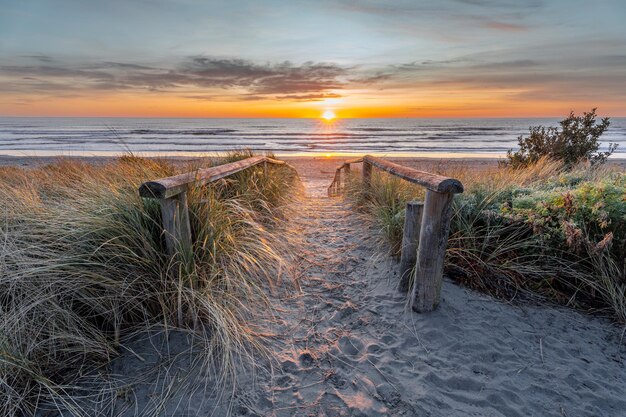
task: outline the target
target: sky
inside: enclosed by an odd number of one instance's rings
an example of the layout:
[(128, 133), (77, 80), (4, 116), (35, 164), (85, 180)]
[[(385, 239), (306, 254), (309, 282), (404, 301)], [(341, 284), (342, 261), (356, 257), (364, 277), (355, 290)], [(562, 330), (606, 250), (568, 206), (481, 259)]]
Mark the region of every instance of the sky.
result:
[(556, 117), (597, 108), (601, 116), (626, 116), (626, 0), (449, 0), (429, 1), (337, 0), (243, 1), (177, 0), (0, 0), (0, 116), (258, 117), (317, 117), (329, 110), (342, 117)]

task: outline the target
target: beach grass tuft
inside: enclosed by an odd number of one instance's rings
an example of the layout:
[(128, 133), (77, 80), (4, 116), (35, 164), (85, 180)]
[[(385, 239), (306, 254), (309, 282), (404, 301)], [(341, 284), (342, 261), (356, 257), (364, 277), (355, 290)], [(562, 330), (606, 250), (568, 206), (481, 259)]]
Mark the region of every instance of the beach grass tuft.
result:
[[(89, 415), (84, 406), (86, 399), (100, 401), (105, 390), (114, 392), (120, 389), (103, 384), (81, 384), (81, 378), (97, 374), (123, 350), (127, 341), (145, 332), (182, 330), (193, 335), (195, 343), (201, 345), (202, 365), (220, 382), (232, 379), (236, 361), (256, 356), (263, 349), (248, 323), (264, 307), (269, 308), (266, 292), (281, 282), (284, 261), (276, 236), (283, 210), (298, 180), (287, 166), (271, 166), (267, 176), (262, 167), (255, 167), (204, 187), (192, 187), (188, 194), (193, 236), (192, 260), (166, 256), (157, 200), (139, 198), (137, 190), (142, 182), (206, 166), (206, 161), (190, 165), (126, 155), (110, 163), (94, 165), (67, 159), (35, 169), (0, 168), (0, 197), (2, 213), (0, 226), (0, 415), (33, 415), (36, 410), (68, 410), (74, 415)], [(247, 150), (225, 155), (226, 162), (251, 156)]]

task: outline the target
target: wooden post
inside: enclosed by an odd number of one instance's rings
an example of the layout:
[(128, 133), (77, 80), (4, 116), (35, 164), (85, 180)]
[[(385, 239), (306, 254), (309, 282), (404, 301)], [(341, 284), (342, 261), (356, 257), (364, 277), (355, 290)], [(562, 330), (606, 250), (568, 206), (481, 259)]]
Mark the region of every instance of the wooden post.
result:
[(171, 197), (159, 200), (161, 208), (162, 222), (165, 235), (166, 248), (169, 255), (174, 256), (179, 251), (185, 253), (191, 250), (192, 244), (191, 231), (187, 199), (187, 193), (183, 192)]
[(367, 189), (369, 188), (371, 184), (372, 166), (369, 162), (365, 161), (363, 161), (363, 174), (362, 172), (363, 180), (363, 186), (366, 190)]
[(443, 276), (443, 267), (452, 211), (453, 194), (427, 190), (421, 226), (414, 282), (411, 298), (411, 307), (418, 312), (425, 312), (434, 310), (440, 302), (440, 295)]
[(424, 203), (416, 201), (409, 201), (406, 205), (401, 252), (400, 269), (401, 275), (398, 289), (403, 292), (408, 292), (413, 284), (413, 274), (416, 263), (422, 217), (423, 213)]
[(268, 162), (266, 161), (263, 162), (263, 167), (264, 175), (267, 179), (268, 176)]
[(350, 175), (351, 169), (350, 164), (344, 164), (344, 189), (350, 180)]
[(341, 168), (339, 168), (336, 170), (337, 186), (337, 193), (339, 193), (341, 188), (342, 181), (341, 174)]

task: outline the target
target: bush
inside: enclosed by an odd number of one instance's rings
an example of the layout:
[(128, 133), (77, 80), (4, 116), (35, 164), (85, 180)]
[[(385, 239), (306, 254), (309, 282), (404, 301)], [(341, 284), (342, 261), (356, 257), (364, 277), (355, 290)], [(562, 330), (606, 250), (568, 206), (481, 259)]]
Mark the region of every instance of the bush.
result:
[[(626, 173), (604, 168), (589, 170), (574, 167), (569, 171), (562, 171), (561, 163), (542, 158), (536, 164), (518, 170), (507, 167), (483, 171), (455, 171), (439, 172), (460, 179), (466, 192), (455, 196), (445, 269), (448, 276), (468, 286), (502, 298), (513, 299), (521, 292), (590, 311), (605, 312), (621, 322), (626, 322)], [(369, 194), (361, 193), (361, 181), (356, 176), (349, 181), (348, 196), (357, 208), (371, 216), (394, 255), (398, 255), (401, 245), (405, 202), (423, 198), (423, 192), (407, 183), (401, 186), (390, 175), (373, 172)]]
[(598, 139), (606, 130), (610, 124), (609, 118), (602, 118), (600, 123), (596, 123), (596, 108), (590, 112), (586, 112), (581, 116), (575, 116), (573, 112), (565, 119), (560, 122), (561, 129), (554, 127), (535, 126), (530, 128), (530, 133), (529, 137), (519, 136), (518, 141), (520, 149), (515, 152), (508, 150), (506, 163), (514, 168), (524, 167), (535, 163), (543, 157), (563, 162), (566, 168), (570, 168), (580, 161), (589, 161), (592, 165), (603, 164), (616, 149), (618, 145), (610, 142), (608, 152), (598, 152), (600, 145)]

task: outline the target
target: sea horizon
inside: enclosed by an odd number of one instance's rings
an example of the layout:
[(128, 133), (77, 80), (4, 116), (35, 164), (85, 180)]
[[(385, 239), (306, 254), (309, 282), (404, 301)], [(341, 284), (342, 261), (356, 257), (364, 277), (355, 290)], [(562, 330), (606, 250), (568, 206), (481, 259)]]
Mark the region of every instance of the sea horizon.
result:
[[(474, 118), (342, 118), (331, 121), (309, 118), (186, 118), (164, 117), (53, 117), (11, 116), (0, 118), (0, 155), (19, 156), (44, 156), (65, 155), (88, 156), (112, 156), (130, 152), (145, 156), (196, 156), (246, 148), (258, 152), (271, 152), (280, 156), (335, 156), (363, 154), (416, 157), (447, 158), (503, 158), (508, 150), (517, 148), (517, 137), (527, 135), (530, 126), (557, 126), (560, 118), (554, 117), (531, 118), (527, 117), (504, 118), (500, 117)], [(607, 150), (609, 143), (618, 143), (618, 148), (612, 158), (626, 158), (626, 117), (611, 118), (611, 126), (601, 138), (601, 150)]]

